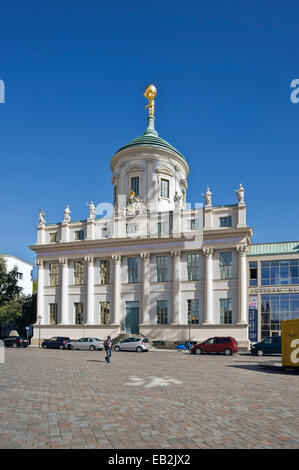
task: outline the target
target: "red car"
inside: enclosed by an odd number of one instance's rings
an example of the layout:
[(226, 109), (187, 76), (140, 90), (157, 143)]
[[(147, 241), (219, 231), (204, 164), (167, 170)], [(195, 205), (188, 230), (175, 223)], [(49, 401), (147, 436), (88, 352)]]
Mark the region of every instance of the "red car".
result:
[(214, 337), (210, 338), (203, 342), (195, 345), (191, 348), (191, 353), (195, 354), (212, 353), (223, 353), (226, 355), (231, 355), (236, 352), (238, 352), (237, 342), (234, 338), (230, 337)]

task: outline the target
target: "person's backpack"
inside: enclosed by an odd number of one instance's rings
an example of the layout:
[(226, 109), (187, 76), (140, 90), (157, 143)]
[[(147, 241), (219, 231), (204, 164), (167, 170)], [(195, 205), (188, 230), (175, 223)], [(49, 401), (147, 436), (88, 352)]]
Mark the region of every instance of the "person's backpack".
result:
[(106, 339), (104, 342), (104, 347), (106, 351), (108, 348), (108, 342)]

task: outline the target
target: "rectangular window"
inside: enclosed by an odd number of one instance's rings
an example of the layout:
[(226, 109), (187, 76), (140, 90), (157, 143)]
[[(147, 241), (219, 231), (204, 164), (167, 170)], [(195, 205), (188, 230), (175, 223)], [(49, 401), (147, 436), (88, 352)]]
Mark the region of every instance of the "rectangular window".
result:
[(109, 325), (110, 323), (110, 303), (108, 302), (100, 302), (100, 324), (103, 325)]
[(126, 224), (126, 233), (129, 234), (133, 234), (137, 232), (137, 224), (135, 223), (130, 223)]
[(83, 324), (83, 303), (74, 303), (75, 313), (75, 324)]
[(257, 266), (257, 262), (255, 261), (249, 263), (249, 273), (250, 271), (249, 280), (249, 285), (252, 286), (257, 286), (258, 284)]
[(224, 217), (220, 217), (220, 227), (232, 227), (232, 216), (226, 216)]
[(224, 299), (220, 299), (220, 323), (223, 324), (231, 324), (232, 322), (232, 299), (230, 298), (226, 298)]
[(199, 299), (189, 299), (191, 300), (187, 300), (188, 306), (188, 324), (199, 324)]
[(288, 285), (299, 284), (299, 260), (275, 260), (271, 261), (261, 261), (261, 285)]
[(167, 324), (168, 322), (168, 301), (166, 300), (158, 300), (157, 303), (157, 324)]
[(50, 303), (49, 306), (50, 324), (51, 325), (57, 324), (58, 322), (58, 304), (56, 303)]
[(50, 233), (50, 240), (51, 244), (53, 242), (58, 242), (58, 233), (56, 232), (52, 232), (54, 233)]
[(219, 259), (220, 275), (220, 279), (231, 279), (232, 277), (232, 252), (221, 252), (223, 253), (219, 253)]
[(139, 177), (132, 177), (131, 180), (131, 191), (135, 191), (134, 192), (137, 197), (139, 194)]
[(75, 285), (80, 285), (84, 284), (84, 263), (79, 261), (75, 261), (74, 264), (74, 275)]
[(156, 260), (157, 266), (157, 282), (167, 282), (168, 280), (168, 256), (157, 256)]
[(191, 219), (189, 220), (188, 221), (188, 230), (196, 230), (196, 219)]
[(59, 267), (57, 263), (50, 263), (49, 267), (50, 285), (50, 286), (55, 287), (53, 286), (58, 286), (59, 282)]
[(82, 230), (78, 230), (80, 231), (75, 231), (74, 235), (74, 239), (77, 240), (83, 240), (84, 238), (84, 231)]
[(187, 265), (188, 277), (188, 281), (200, 280), (199, 279), (200, 275), (199, 274), (199, 254), (188, 254), (187, 257)]
[(138, 281), (138, 258), (128, 258), (127, 263), (128, 261), (128, 283), (137, 283)]
[(110, 264), (109, 260), (100, 260), (100, 284), (109, 284), (110, 280)]
[(22, 280), (23, 278), (23, 273), (18, 272), (17, 275), (17, 279)]
[(265, 333), (266, 331), (270, 335), (271, 330), (281, 330), (281, 321), (284, 320), (295, 319), (299, 317), (299, 294), (282, 294), (278, 295), (261, 295), (261, 323), (262, 337), (266, 335)]
[(163, 197), (169, 199), (169, 180), (165, 179), (161, 179), (161, 190), (160, 194), (162, 198)]

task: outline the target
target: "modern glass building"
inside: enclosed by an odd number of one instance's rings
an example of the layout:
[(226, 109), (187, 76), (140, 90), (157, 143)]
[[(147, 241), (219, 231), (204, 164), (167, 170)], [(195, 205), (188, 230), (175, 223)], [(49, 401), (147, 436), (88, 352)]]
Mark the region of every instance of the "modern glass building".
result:
[(281, 335), (281, 321), (291, 319), (299, 318), (299, 241), (293, 242), (282, 242), (276, 243), (254, 244), (250, 246), (247, 254), (248, 268), (248, 306), (249, 340), (254, 341), (259, 341), (266, 336)]

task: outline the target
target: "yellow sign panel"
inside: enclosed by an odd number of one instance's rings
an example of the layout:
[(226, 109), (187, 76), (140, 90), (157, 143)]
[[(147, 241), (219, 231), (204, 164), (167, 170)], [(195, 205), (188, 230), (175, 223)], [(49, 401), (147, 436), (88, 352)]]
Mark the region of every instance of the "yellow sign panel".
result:
[(299, 367), (299, 319), (294, 320), (288, 320), (282, 321), (281, 333), (282, 339), (282, 367)]

